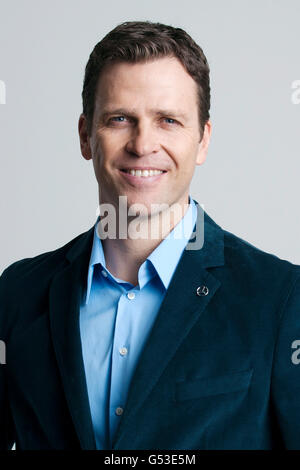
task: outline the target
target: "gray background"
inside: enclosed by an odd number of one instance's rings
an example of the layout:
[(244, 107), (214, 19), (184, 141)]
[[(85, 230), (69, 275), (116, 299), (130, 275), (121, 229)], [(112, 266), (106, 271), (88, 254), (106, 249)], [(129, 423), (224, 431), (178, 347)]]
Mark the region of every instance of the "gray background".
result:
[(207, 160), (203, 166), (196, 168), (190, 193), (220, 225), (261, 249), (300, 265), (299, 234), (299, 132), (300, 104), (292, 104), (292, 83), (300, 78), (300, 30), (299, 26), (300, 0), (243, 0), (184, 1), (174, 0), (131, 1), (59, 0), (0, 1), (0, 79), (6, 84), (6, 104), (0, 104), (0, 155), (1, 159), (0, 192), (1, 216), (0, 249), (0, 272), (13, 261), (58, 248), (79, 234), (89, 229), (95, 221), (98, 202), (97, 186), (91, 161), (85, 161), (80, 153), (77, 123), (81, 108), (81, 91), (85, 64), (94, 45), (110, 30), (119, 23), (127, 20), (145, 20), (158, 21), (186, 29), (204, 50), (211, 68), (213, 134)]

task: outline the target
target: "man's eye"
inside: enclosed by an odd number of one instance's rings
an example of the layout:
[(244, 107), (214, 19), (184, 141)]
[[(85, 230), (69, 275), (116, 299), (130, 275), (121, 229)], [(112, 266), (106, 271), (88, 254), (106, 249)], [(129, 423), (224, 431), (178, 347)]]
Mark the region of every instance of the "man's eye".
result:
[(110, 121), (117, 122), (124, 122), (125, 118), (126, 120), (125, 116), (113, 116), (115, 117), (111, 117), (110, 120)]
[(171, 118), (164, 118), (164, 119), (167, 123), (168, 124), (176, 124), (176, 120), (175, 120)]

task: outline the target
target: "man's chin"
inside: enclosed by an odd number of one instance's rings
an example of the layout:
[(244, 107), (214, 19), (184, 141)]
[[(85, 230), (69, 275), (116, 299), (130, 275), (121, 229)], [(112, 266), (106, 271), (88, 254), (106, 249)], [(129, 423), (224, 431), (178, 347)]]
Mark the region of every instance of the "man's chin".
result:
[(147, 200), (140, 198), (142, 199), (128, 199), (127, 203), (128, 215), (131, 216), (149, 217), (153, 217), (166, 210), (169, 209), (170, 206), (168, 202), (159, 201), (155, 200)]

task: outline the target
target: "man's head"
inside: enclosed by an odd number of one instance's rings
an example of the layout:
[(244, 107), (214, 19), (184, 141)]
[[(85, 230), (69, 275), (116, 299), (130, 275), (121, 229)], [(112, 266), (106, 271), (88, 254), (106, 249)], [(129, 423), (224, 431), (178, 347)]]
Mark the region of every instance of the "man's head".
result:
[(105, 66), (113, 62), (139, 63), (163, 57), (172, 56), (176, 57), (195, 81), (197, 85), (197, 102), (199, 109), (199, 120), (202, 133), (205, 125), (209, 118), (210, 96), (209, 67), (203, 51), (184, 30), (160, 23), (142, 22), (126, 22), (119, 25), (107, 34), (93, 49), (86, 66), (82, 93), (83, 113), (86, 117), (89, 134), (91, 132), (97, 86), (101, 73)]
[[(210, 134), (209, 110), (210, 106), (209, 68), (202, 50), (185, 31), (158, 23), (142, 22), (128, 22), (118, 26), (96, 45), (87, 63), (82, 94), (83, 102), (83, 111), (79, 121), (79, 130), (82, 154), (87, 159), (92, 158), (100, 192), (100, 203), (109, 202), (116, 204), (118, 196), (127, 195), (129, 205), (136, 203), (144, 203), (150, 209), (151, 203), (162, 204), (186, 203), (190, 183), (196, 164), (201, 164), (205, 160)], [(123, 171), (136, 168), (154, 168), (165, 171), (160, 176), (129, 175)]]

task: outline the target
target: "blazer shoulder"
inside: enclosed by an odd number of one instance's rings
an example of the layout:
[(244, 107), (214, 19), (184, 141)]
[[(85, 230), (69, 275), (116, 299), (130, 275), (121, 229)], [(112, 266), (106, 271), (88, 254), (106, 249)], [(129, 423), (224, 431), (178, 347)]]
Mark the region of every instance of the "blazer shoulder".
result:
[(269, 273), (270, 277), (275, 276), (290, 277), (296, 279), (300, 276), (300, 265), (294, 263), (288, 260), (282, 258), (272, 253), (263, 250), (255, 246), (249, 242), (234, 234), (228, 231), (223, 229), (224, 235), (224, 253), (226, 265), (235, 266), (248, 271), (255, 271), (257, 278), (261, 277), (266, 278)]
[(65, 256), (71, 248), (73, 248), (76, 244), (78, 242), (90, 233), (94, 227), (92, 227), (87, 231), (80, 234), (59, 248), (30, 257), (21, 259), (14, 262), (5, 268), (0, 277), (0, 284), (5, 282), (6, 287), (12, 282), (16, 287), (16, 283), (21, 282), (26, 278), (31, 277), (37, 277), (42, 272), (44, 276), (47, 275), (52, 276), (55, 271), (65, 262)]

